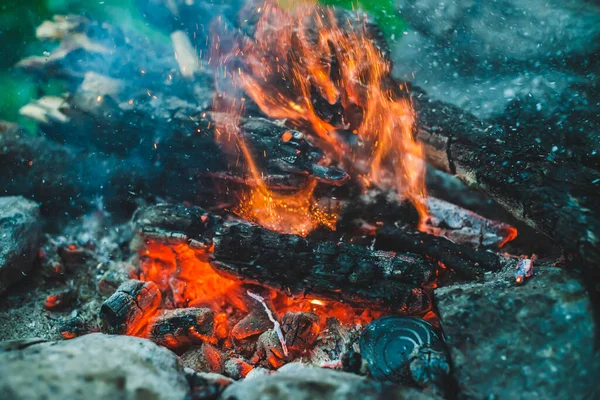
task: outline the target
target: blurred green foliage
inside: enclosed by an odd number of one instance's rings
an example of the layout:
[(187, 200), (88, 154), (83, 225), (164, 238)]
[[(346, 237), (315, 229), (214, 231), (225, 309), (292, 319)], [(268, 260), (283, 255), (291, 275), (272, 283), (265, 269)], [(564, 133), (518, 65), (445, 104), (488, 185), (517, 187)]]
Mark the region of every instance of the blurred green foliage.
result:
[[(35, 30), (44, 20), (49, 19), (56, 14), (87, 14), (99, 19), (105, 18), (130, 22), (134, 17), (136, 11), (131, 0), (0, 0), (0, 119), (4, 120), (15, 121), (27, 126), (32, 125), (18, 115), (19, 109), (33, 99), (37, 98), (44, 94), (59, 94), (63, 90), (58, 82), (48, 82), (42, 85), (36, 83), (28, 76), (17, 70), (14, 66), (17, 62), (27, 56), (34, 55), (42, 55), (44, 51), (52, 49), (53, 44), (38, 41), (35, 36)], [(137, 17), (138, 23), (141, 18)]]
[[(33, 82), (30, 78), (13, 67), (20, 60), (29, 55), (41, 55), (52, 48), (53, 44), (36, 41), (35, 29), (45, 20), (56, 14), (76, 14), (83, 13), (98, 19), (107, 19), (122, 23), (132, 24), (136, 28), (150, 34), (151, 28), (146, 26), (133, 3), (135, 0), (0, 0), (0, 119), (18, 122), (29, 127), (33, 127), (30, 122), (19, 116), (19, 109), (30, 101), (46, 94), (61, 94), (62, 88), (58, 82), (48, 82), (41, 85)], [(389, 39), (394, 40), (400, 37), (407, 26), (395, 9), (394, 0), (320, 0), (320, 4), (331, 5), (351, 9), (361, 9), (370, 13)]]
[(407, 23), (401, 18), (395, 4), (395, 0), (319, 0), (319, 4), (329, 5), (349, 9), (360, 9), (369, 13), (374, 19), (377, 24), (389, 40), (394, 41), (400, 38), (403, 33), (408, 27)]

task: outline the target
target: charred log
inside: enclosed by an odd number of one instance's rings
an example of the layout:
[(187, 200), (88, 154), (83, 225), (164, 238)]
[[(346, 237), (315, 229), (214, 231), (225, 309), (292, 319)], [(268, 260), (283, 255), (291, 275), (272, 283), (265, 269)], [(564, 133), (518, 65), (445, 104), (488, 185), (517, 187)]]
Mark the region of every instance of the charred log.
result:
[(435, 278), (435, 264), (417, 255), (377, 251), (373, 251), (363, 247), (341, 243), (324, 242), (314, 243), (299, 236), (276, 233), (257, 226), (243, 223), (224, 224), (216, 233), (211, 264), (218, 273), (246, 282), (266, 285), (295, 297), (312, 296), (345, 302), (354, 306), (412, 314), (425, 313), (431, 306), (431, 300), (424, 286)]
[(417, 253), (429, 257), (442, 263), (447, 267), (455, 271), (458, 276), (467, 279), (481, 279), (485, 271), (495, 271), (501, 268), (500, 258), (495, 254), (484, 249), (476, 249), (455, 243), (443, 237), (439, 237), (385, 225), (377, 230), (375, 247), (382, 250)]
[(104, 333), (134, 335), (140, 332), (145, 326), (149, 319), (156, 311), (160, 305), (162, 297), (158, 286), (152, 282), (145, 282), (133, 280), (129, 280), (121, 285), (114, 294), (103, 303), (100, 310), (101, 328)]
[(487, 125), (473, 116), (452, 105), (431, 99), (419, 89), (413, 89), (414, 106), (418, 116), (418, 139), (426, 145), (427, 161), (440, 170), (454, 174), (470, 187), (481, 190), (508, 210), (511, 214), (552, 239), (564, 249), (595, 269), (600, 255), (600, 171), (579, 164), (576, 156), (570, 159), (553, 152), (549, 145), (521, 135), (508, 132), (497, 125)]
[[(282, 234), (246, 223), (225, 223), (219, 218), (199, 208), (161, 204), (141, 210), (135, 214), (133, 222), (138, 234), (150, 240), (165, 240), (174, 243), (185, 243), (194, 248), (211, 248), (210, 263), (216, 272), (235, 280), (267, 286), (295, 297), (312, 296), (344, 302), (357, 307), (411, 314), (425, 313), (432, 305), (426, 287), (435, 279), (437, 264), (421, 256), (410, 253), (397, 253), (372, 250), (362, 246), (331, 242), (313, 241), (299, 236)], [(188, 224), (182, 223), (174, 233), (169, 221), (188, 217), (193, 215), (197, 224), (206, 224), (188, 231), (182, 230)]]

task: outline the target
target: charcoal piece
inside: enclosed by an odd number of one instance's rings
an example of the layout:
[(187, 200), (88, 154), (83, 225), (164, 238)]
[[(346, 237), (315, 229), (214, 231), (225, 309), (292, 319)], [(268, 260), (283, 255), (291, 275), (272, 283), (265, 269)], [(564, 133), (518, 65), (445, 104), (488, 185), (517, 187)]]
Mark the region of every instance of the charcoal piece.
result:
[(273, 324), (269, 319), (267, 314), (262, 308), (251, 312), (236, 324), (231, 331), (231, 336), (239, 341), (253, 336), (259, 335), (271, 328), (272, 328)]
[(146, 282), (135, 280), (129, 280), (120, 285), (116, 292), (103, 303), (100, 310), (101, 325), (101, 329), (103, 333), (118, 334), (135, 335), (141, 331), (146, 325), (150, 317), (155, 314), (161, 302), (162, 297), (158, 286), (153, 282)]
[(66, 244), (66, 245), (58, 247), (58, 254), (67, 268), (68, 270), (72, 270), (84, 264), (86, 260), (93, 256), (92, 252), (88, 249), (78, 245), (74, 244)]
[(193, 372), (186, 369), (186, 378), (190, 387), (190, 393), (189, 398), (192, 400), (216, 400), (219, 396), (228, 386), (234, 382), (232, 379), (216, 373)]
[(59, 325), (58, 330), (59, 332), (64, 339), (72, 339), (83, 335), (91, 332), (94, 329), (88, 323), (77, 316), (63, 320)]
[(77, 291), (72, 288), (68, 288), (50, 295), (46, 299), (44, 303), (44, 307), (49, 310), (57, 310), (65, 308), (70, 306), (77, 298)]
[(361, 336), (359, 342), (362, 357), (367, 362), (370, 373), (376, 380), (398, 383), (408, 383), (416, 384), (423, 388), (430, 387), (440, 390), (444, 390), (450, 371), (450, 361), (444, 343), (431, 324), (419, 318), (388, 316), (373, 321), (366, 327)]
[(181, 355), (182, 366), (190, 368), (197, 372), (223, 373), (224, 369), (224, 355), (214, 347), (208, 343), (203, 343), (202, 345), (191, 348)]
[(254, 365), (261, 363), (271, 368), (276, 369), (282, 366), (292, 358), (290, 354), (285, 354), (280, 338), (275, 330), (271, 329), (260, 335), (257, 342), (256, 351), (250, 362)]
[(196, 247), (202, 246), (209, 247), (212, 243), (212, 238), (216, 229), (224, 221), (219, 217), (210, 213), (199, 207), (174, 204), (158, 204), (152, 206), (138, 209), (134, 214), (132, 219), (134, 228), (140, 235), (155, 240), (167, 242), (184, 242), (193, 239)]
[[(40, 245), (41, 235), (41, 228), (39, 208), (37, 204), (22, 197), (0, 197), (0, 295), (13, 284), (28, 274), (32, 267)], [(0, 175), (9, 179), (14, 179), (8, 171), (3, 171)], [(3, 134), (0, 128), (0, 141)], [(4, 150), (0, 144), (0, 153)]]
[(160, 345), (170, 348), (177, 348), (195, 343), (210, 342), (215, 343), (214, 332), (214, 322), (215, 314), (212, 310), (205, 308), (183, 308), (179, 309), (165, 311), (152, 319), (150, 322), (149, 335), (149, 339)]
[(64, 274), (66, 269), (62, 259), (58, 254), (58, 244), (47, 234), (39, 251), (39, 260), (41, 271), (44, 277), (50, 279), (56, 279), (62, 277)]
[(411, 231), (401, 228), (385, 225), (377, 230), (375, 245), (376, 249), (420, 254), (440, 262), (457, 273), (461, 278), (470, 279), (481, 279), (485, 271), (496, 271), (502, 267), (499, 256), (482, 248), (476, 249), (455, 243), (443, 237), (438, 237), (424, 233)]
[(99, 292), (104, 295), (109, 296), (113, 294), (123, 282), (127, 281), (130, 275), (128, 272), (128, 268), (133, 268), (129, 265), (124, 263), (118, 262), (113, 265), (102, 275), (98, 281), (97, 286)]
[(359, 187), (354, 189), (359, 193), (353, 193), (349, 195), (340, 214), (337, 226), (338, 229), (347, 230), (354, 228), (361, 228), (362, 223), (377, 225), (378, 223), (408, 225), (416, 230), (419, 223), (419, 216), (417, 211), (411, 202), (405, 201), (400, 201), (396, 193), (390, 192), (385, 192), (377, 188), (372, 188), (363, 194), (364, 189)]
[(429, 215), (427, 219), (421, 227), (421, 230), (432, 235), (445, 237), (456, 243), (477, 246), (499, 248), (511, 241), (517, 236), (517, 230), (513, 227), (507, 224), (485, 218), (469, 210), (443, 200), (429, 196), (427, 200)]
[(254, 367), (247, 362), (239, 358), (231, 358), (226, 361), (224, 366), (225, 374), (235, 380), (239, 380), (244, 378), (252, 371)]
[(349, 350), (341, 354), (340, 359), (343, 371), (350, 372), (357, 374), (360, 374), (362, 366), (362, 357), (360, 353), (351, 348)]
[(284, 339), (289, 350), (293, 353), (299, 354), (307, 350), (311, 349), (318, 337), (320, 331), (319, 324), (319, 318), (315, 313), (299, 312), (297, 313), (287, 312), (283, 315), (281, 327), (284, 335)]

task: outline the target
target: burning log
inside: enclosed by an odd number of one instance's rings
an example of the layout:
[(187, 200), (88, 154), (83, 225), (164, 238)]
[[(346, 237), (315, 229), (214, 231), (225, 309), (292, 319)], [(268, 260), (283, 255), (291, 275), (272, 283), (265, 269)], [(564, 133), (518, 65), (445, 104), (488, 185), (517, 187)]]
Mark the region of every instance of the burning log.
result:
[(214, 322), (215, 314), (212, 310), (204, 308), (185, 308), (165, 311), (150, 321), (149, 334), (149, 338), (156, 343), (169, 348), (176, 348), (190, 344), (206, 342), (215, 343), (216, 339), (214, 336)]
[(292, 296), (301, 297), (315, 297), (345, 302), (356, 307), (415, 314), (424, 313), (432, 306), (426, 288), (436, 277), (437, 261), (454, 270), (464, 278), (475, 279), (481, 277), (482, 271), (500, 269), (500, 259), (492, 253), (456, 244), (444, 238), (435, 237), (422, 233), (409, 233), (403, 230), (385, 226), (377, 232), (375, 244), (379, 249), (394, 250), (399, 253), (371, 249), (361, 246), (342, 243), (315, 241), (297, 236), (277, 233), (251, 224), (234, 222), (224, 223), (222, 219), (199, 208), (176, 205), (161, 204), (156, 206), (140, 209), (133, 218), (135, 228), (143, 238), (175, 244), (183, 243), (195, 249), (211, 249), (210, 264), (216, 272), (237, 281), (265, 285)]
[(152, 282), (145, 282), (134, 280), (129, 280), (122, 284), (113, 295), (106, 300), (102, 305), (100, 310), (101, 328), (103, 333), (134, 335), (138, 334), (146, 325), (150, 317), (154, 315), (161, 302), (161, 294), (157, 285)]
[(511, 241), (517, 236), (517, 230), (513, 227), (507, 224), (485, 218), (473, 212), (448, 202), (433, 197), (429, 197), (427, 202), (429, 211), (429, 217), (421, 227), (422, 231), (435, 236), (442, 236), (456, 243), (498, 248)]
[(431, 299), (423, 287), (434, 279), (436, 266), (422, 257), (408, 253), (402, 254), (370, 250), (360, 246), (327, 242), (312, 242), (299, 236), (279, 234), (254, 225), (242, 223), (229, 223), (222, 226), (215, 234), (211, 264), (217, 272), (238, 280), (269, 286), (290, 295), (299, 297), (310, 296), (345, 302), (353, 306), (413, 314), (425, 313), (431, 306)]
[(376, 236), (375, 247), (382, 250), (409, 252), (424, 255), (440, 262), (445, 266), (455, 271), (459, 277), (470, 279), (482, 279), (484, 271), (498, 271), (502, 266), (500, 259), (497, 255), (482, 248), (476, 249), (455, 243), (443, 237), (438, 237), (419, 232), (414, 232), (385, 225), (377, 230)]
[(411, 92), (415, 109), (418, 115), (418, 139), (425, 144), (427, 161), (436, 168), (455, 175), (470, 187), (479, 189), (507, 209), (511, 214), (552, 239), (566, 250), (582, 260), (591, 268), (596, 268), (600, 253), (600, 210), (597, 206), (600, 202), (600, 172), (580, 164), (576, 157), (570, 159), (553, 152), (549, 143), (539, 143), (532, 138), (515, 136), (498, 125), (485, 124), (472, 115), (444, 102), (433, 100), (419, 89), (413, 88)]
[[(402, 254), (370, 250), (362, 246), (340, 243), (313, 241), (294, 235), (280, 234), (248, 223), (225, 223), (219, 218), (197, 207), (188, 207), (177, 205), (160, 204), (140, 210), (134, 215), (133, 222), (136, 229), (143, 237), (153, 240), (162, 235), (168, 240), (186, 244), (194, 248), (212, 248), (209, 261), (216, 272), (234, 280), (267, 286), (295, 297), (313, 296), (344, 302), (356, 307), (415, 314), (428, 312), (432, 303), (425, 287), (435, 279), (437, 265), (423, 257), (409, 253)], [(169, 221), (185, 220), (192, 217), (193, 224), (186, 222), (174, 227)]]

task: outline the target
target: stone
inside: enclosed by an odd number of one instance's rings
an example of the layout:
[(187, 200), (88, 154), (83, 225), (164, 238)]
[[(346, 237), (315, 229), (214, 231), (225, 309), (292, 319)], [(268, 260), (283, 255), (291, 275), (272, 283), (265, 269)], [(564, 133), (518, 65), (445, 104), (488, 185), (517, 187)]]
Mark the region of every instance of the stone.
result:
[(433, 397), (416, 389), (377, 382), (354, 374), (328, 369), (309, 367), (296, 362), (284, 366), (276, 373), (268, 375), (259, 375), (247, 380), (239, 381), (229, 386), (218, 399), (225, 400), (265, 400), (284, 399), (307, 400), (333, 399), (337, 400), (362, 398), (360, 399), (384, 399), (388, 398), (399, 399), (432, 399)]
[(0, 294), (31, 271), (33, 263), (40, 246), (41, 236), (41, 227), (39, 206), (34, 202), (21, 197), (0, 197)]
[(66, 341), (37, 343), (30, 341), (31, 345), (20, 340), (19, 345), (0, 344), (0, 392), (4, 398), (17, 399), (46, 399), (50, 398), (75, 399), (91, 398), (98, 399), (184, 399), (190, 390), (183, 370), (174, 353), (145, 339), (127, 336), (116, 336), (94, 333)]
[(416, 30), (440, 43), (450, 43), (459, 51), (464, 50), (473, 55), (473, 63), (498, 63), (515, 62), (534, 63), (539, 60), (557, 59), (590, 56), (596, 53), (600, 48), (600, 8), (596, 3), (583, 0), (530, 0), (526, 2), (515, 0), (502, 0), (486, 2), (479, 2), (472, 0), (453, 0), (445, 3), (433, 0), (398, 0), (396, 3), (403, 18)]
[(519, 286), (515, 283), (514, 268), (510, 267), (497, 274), (488, 276), (483, 283), (469, 283), (436, 289), (437, 302), (453, 363), (455, 376), (461, 392), (475, 398), (598, 398), (600, 391), (596, 380), (600, 373), (600, 358), (595, 349), (595, 325), (592, 313), (592, 305), (582, 283), (566, 269), (551, 267), (535, 267), (535, 275)]
[[(453, 0), (449, 2), (405, 0), (395, 0), (401, 16), (411, 26), (393, 46), (394, 76), (410, 81), (426, 90), (432, 97), (451, 103), (485, 119), (502, 114), (508, 105), (516, 101), (530, 101), (534, 108), (528, 115), (538, 119), (556, 117), (557, 121), (539, 121), (543, 133), (565, 118), (560, 115), (577, 107), (577, 102), (590, 96), (594, 91), (595, 80), (588, 77), (598, 71), (594, 56), (600, 49), (600, 7), (595, 3), (583, 0), (570, 0), (566, 2), (558, 0), (536, 0), (525, 2), (514, 0), (501, 0), (483, 3), (470, 0)], [(583, 120), (578, 111), (572, 110), (578, 120)], [(565, 127), (558, 127), (558, 131), (565, 131)]]

